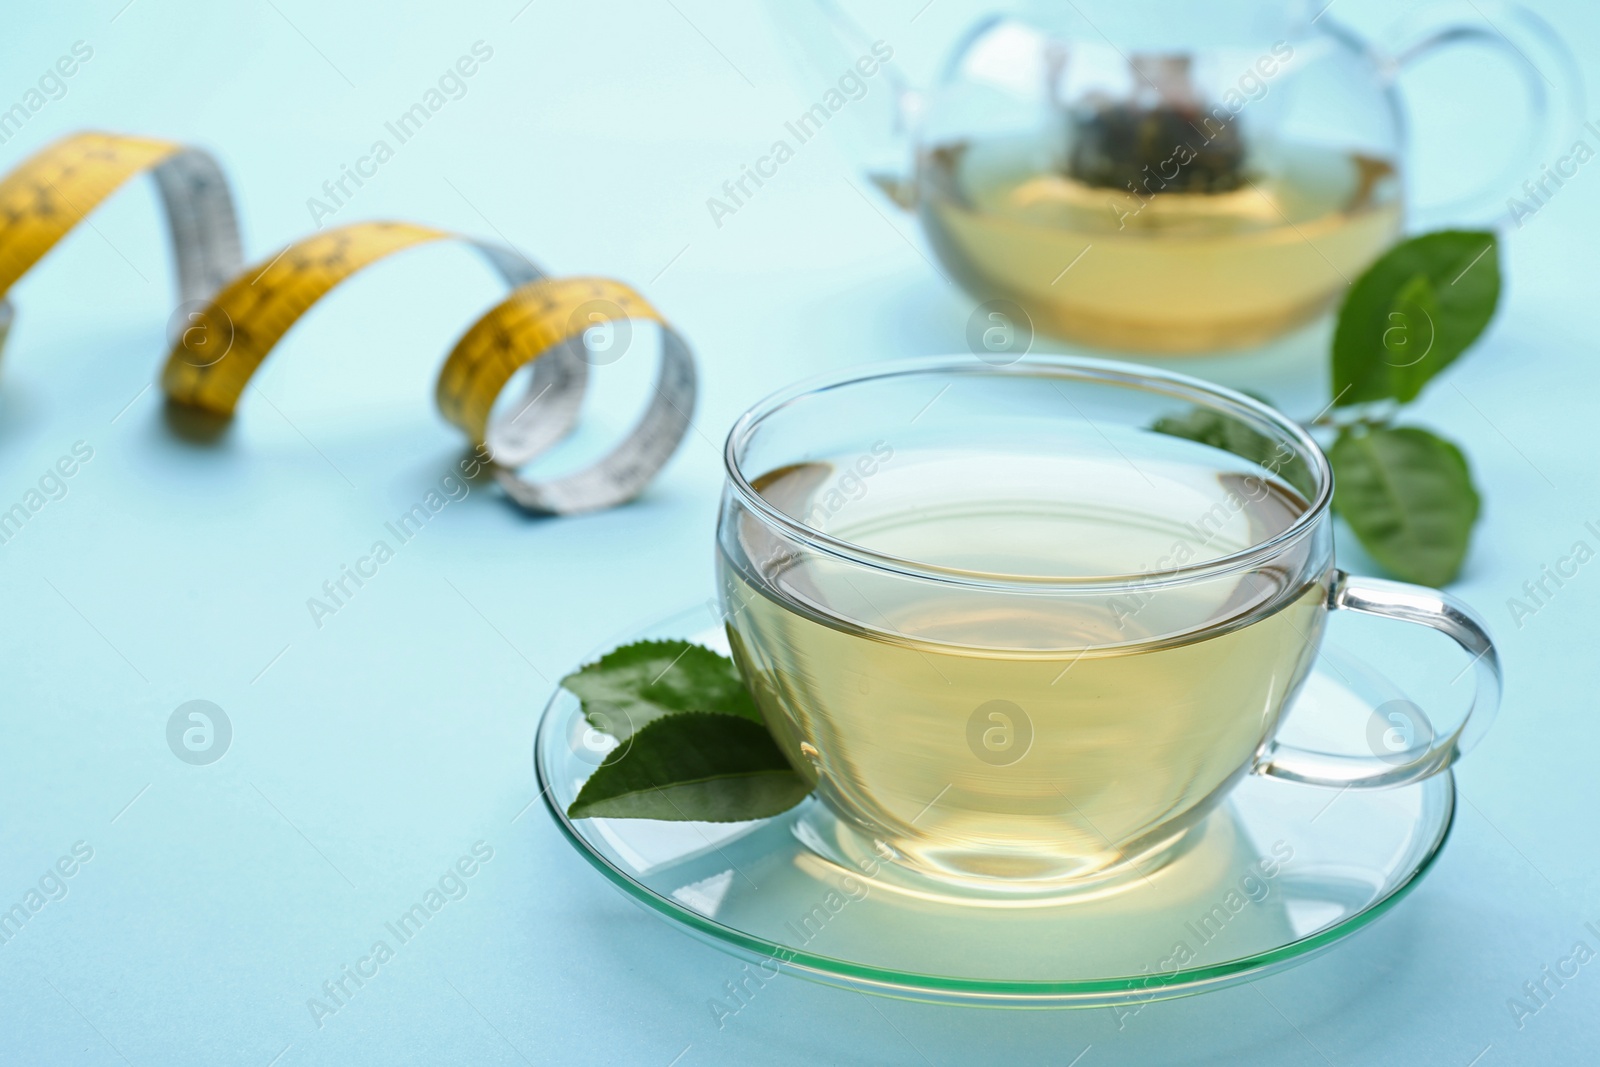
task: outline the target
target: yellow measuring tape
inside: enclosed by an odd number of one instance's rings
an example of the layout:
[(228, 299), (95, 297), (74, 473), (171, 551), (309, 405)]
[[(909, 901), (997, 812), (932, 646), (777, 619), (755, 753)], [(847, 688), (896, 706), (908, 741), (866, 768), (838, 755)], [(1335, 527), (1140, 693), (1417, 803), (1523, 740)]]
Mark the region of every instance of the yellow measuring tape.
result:
[[(447, 358), (435, 390), (440, 411), (489, 457), (497, 479), (514, 501), (532, 511), (562, 514), (608, 507), (638, 495), (675, 450), (688, 428), (697, 388), (692, 353), (681, 337), (640, 294), (619, 282), (601, 278), (549, 278), (515, 249), (405, 222), (363, 222), (322, 231), (292, 243), (265, 261), (243, 269), (235, 214), (225, 178), (213, 158), (201, 150), (169, 142), (102, 133), (80, 133), (44, 148), (0, 180), (0, 343), (12, 317), (7, 291), (87, 214), (130, 178), (149, 169), (159, 185), (173, 241), (181, 302), (175, 338), (160, 381), (170, 400), (230, 419), (255, 372), (296, 320), (339, 283), (372, 263), (407, 248), (444, 239), (463, 239), (485, 256), (512, 289), (511, 295), (469, 328)], [(653, 323), (661, 336), (654, 396), (639, 424), (609, 455), (582, 471), (553, 480), (529, 481), (515, 471), (566, 435), (577, 422), (590, 365), (616, 359), (627, 349), (633, 323)], [(516, 371), (532, 363), (527, 398), (498, 420), (490, 416)], [(604, 346), (591, 341), (595, 329), (605, 333)]]

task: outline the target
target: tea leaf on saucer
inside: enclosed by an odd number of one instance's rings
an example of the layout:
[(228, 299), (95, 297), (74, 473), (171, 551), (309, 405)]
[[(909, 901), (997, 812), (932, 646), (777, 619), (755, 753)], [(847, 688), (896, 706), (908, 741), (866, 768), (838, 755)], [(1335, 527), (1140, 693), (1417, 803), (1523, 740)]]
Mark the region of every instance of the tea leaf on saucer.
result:
[(770, 817), (795, 806), (812, 790), (794, 770), (762, 724), (737, 715), (687, 712), (656, 719), (636, 731), (630, 743), (619, 747), (595, 770), (567, 811), (570, 818), (635, 818), (674, 821), (730, 822)]
[(1465, 557), (1472, 527), (1481, 506), (1464, 455), (1457, 446), (1423, 429), (1355, 426), (1341, 432), (1328, 454), (1335, 475), (1334, 504), (1370, 555), (1398, 578), (1430, 586), (1441, 586), (1456, 578)]
[(592, 727), (623, 741), (657, 719), (682, 712), (717, 712), (742, 717), (758, 723), (762, 720), (733, 662), (703, 646), (682, 640), (653, 640), (632, 643), (616, 649), (562, 679), (561, 685), (579, 697), (586, 717)]
[(1339, 312), (1332, 353), (1332, 391), (1340, 407), (1387, 399), (1407, 402), (1415, 398), (1429, 380), (1460, 356), (1480, 335), (1493, 316), (1501, 288), (1497, 238), (1493, 232), (1448, 230), (1425, 234), (1397, 244), (1371, 266), (1351, 287)]

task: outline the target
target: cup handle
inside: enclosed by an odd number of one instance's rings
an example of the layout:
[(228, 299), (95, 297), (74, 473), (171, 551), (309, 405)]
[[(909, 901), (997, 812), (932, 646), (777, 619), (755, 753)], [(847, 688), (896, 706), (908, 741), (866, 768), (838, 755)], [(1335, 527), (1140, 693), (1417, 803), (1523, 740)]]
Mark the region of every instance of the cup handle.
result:
[(1523, 124), (1522, 145), (1507, 156), (1505, 168), (1473, 193), (1444, 203), (1417, 207), (1413, 214), (1422, 227), (1479, 223), (1500, 226), (1519, 221), (1505, 199), (1513, 195), (1527, 199), (1520, 186), (1542, 161), (1554, 166), (1562, 147), (1559, 139), (1576, 134), (1584, 122), (1585, 97), (1581, 71), (1575, 57), (1554, 28), (1530, 10), (1515, 4), (1484, 3), (1472, 5), (1475, 15), (1462, 18), (1439, 12), (1424, 12), (1418, 22), (1411, 22), (1388, 63), (1390, 84), (1417, 60), (1451, 46), (1470, 43), (1500, 51), (1521, 73), (1529, 100), (1530, 120)]
[(1443, 592), (1417, 585), (1349, 575), (1335, 570), (1328, 600), (1329, 609), (1340, 609), (1424, 625), (1451, 637), (1472, 659), (1465, 671), (1475, 671), (1475, 692), (1459, 724), (1447, 732), (1434, 731), (1422, 715), (1404, 725), (1425, 730), (1403, 749), (1370, 756), (1354, 756), (1320, 752), (1270, 740), (1252, 768), (1254, 772), (1300, 783), (1339, 788), (1378, 788), (1399, 786), (1419, 781), (1449, 767), (1484, 734), (1498, 709), (1503, 678), (1497, 652), (1480, 617), (1459, 600)]

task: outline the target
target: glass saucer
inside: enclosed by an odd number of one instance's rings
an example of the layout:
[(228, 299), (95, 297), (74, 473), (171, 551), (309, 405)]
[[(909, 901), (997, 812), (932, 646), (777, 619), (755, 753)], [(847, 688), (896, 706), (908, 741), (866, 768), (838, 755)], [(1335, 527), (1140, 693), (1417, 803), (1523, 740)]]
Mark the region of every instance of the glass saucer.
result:
[[(568, 818), (564, 812), (611, 743), (587, 728), (576, 696), (559, 689), (544, 710), (533, 757), (542, 794), (556, 823), (578, 852), (635, 902), (772, 977), (781, 971), (870, 993), (938, 1002), (1017, 1007), (1082, 1007), (1129, 1003), (1199, 993), (1250, 980), (1308, 960), (1387, 913), (1422, 878), (1441, 850), (1453, 821), (1455, 788), (1449, 771), (1410, 786), (1384, 790), (1331, 790), (1248, 774), (1169, 863), (1110, 892), (1048, 903), (966, 902), (906, 892), (887, 880), (824, 858), (813, 845), (828, 816), (814, 799), (772, 819), (726, 824)], [(1279, 736), (1334, 748), (1361, 743), (1375, 708), (1404, 695), (1392, 684), (1330, 640)], [(688, 638), (727, 655), (726, 637), (712, 608), (703, 606), (621, 639)]]

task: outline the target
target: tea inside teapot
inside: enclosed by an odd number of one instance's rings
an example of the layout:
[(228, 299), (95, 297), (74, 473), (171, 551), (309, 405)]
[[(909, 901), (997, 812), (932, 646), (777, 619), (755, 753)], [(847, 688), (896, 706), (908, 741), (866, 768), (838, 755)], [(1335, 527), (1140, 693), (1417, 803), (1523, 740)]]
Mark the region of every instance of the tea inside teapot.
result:
[(1034, 131), (962, 137), (923, 145), (918, 158), (919, 208), (925, 227), (946, 264), (974, 294), (1018, 301), (1049, 332), (1099, 346), (1175, 352), (1243, 346), (1264, 341), (1316, 316), (1393, 240), (1401, 225), (1400, 185), (1393, 160), (1274, 135), (1251, 138), (1239, 112), (1247, 101), (1209, 100), (1194, 84), (1189, 56), (1134, 56), (1128, 61), (1136, 89), (1123, 96), (1097, 90), (1068, 101), (1054, 100), (1049, 122)]

